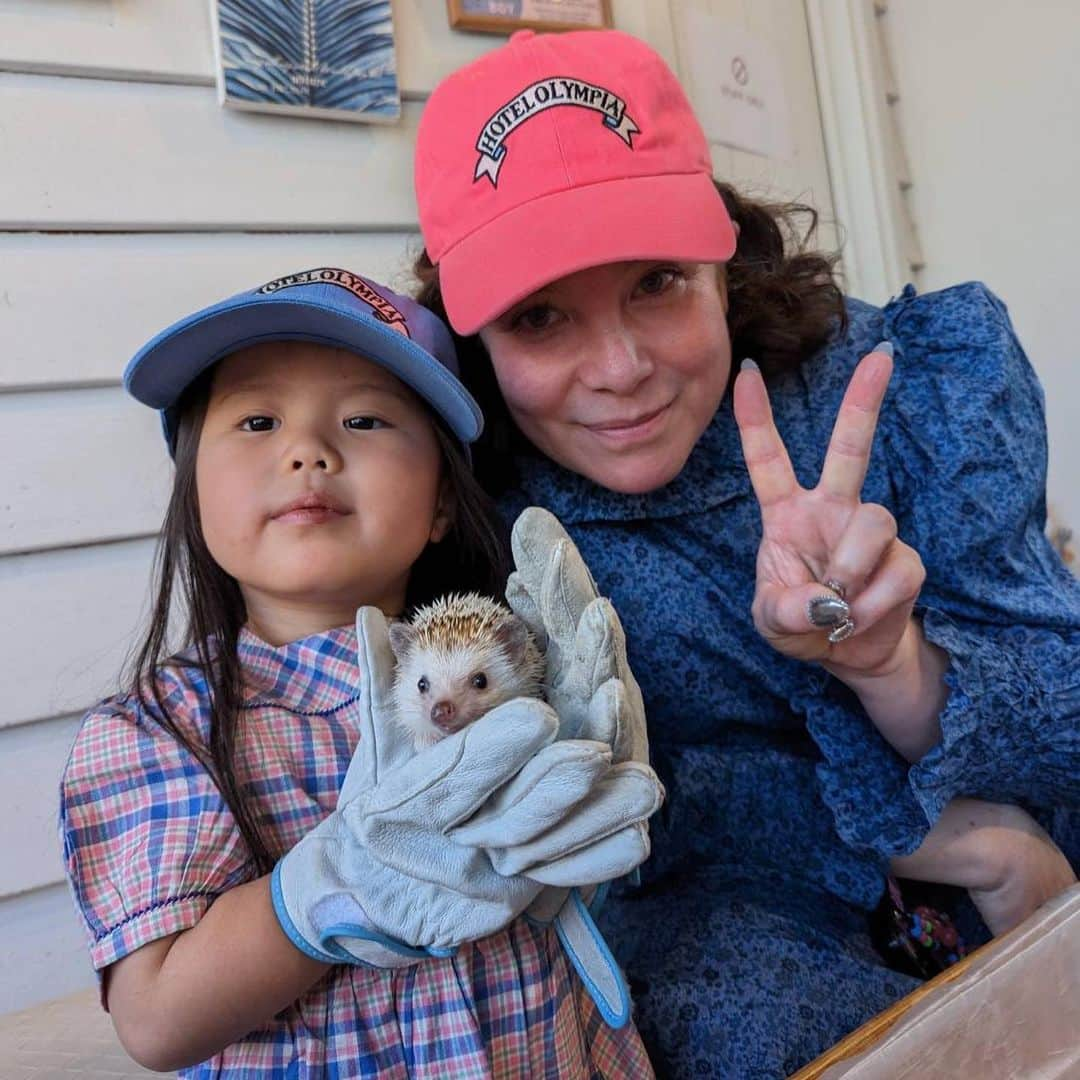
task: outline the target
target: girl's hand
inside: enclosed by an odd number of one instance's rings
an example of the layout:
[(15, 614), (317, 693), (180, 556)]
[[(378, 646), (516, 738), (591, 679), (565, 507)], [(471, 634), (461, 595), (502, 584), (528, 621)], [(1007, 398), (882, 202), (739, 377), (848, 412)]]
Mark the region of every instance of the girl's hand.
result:
[[(747, 366), (735, 380), (734, 405), (746, 464), (761, 510), (763, 534), (757, 558), (757, 578), (752, 613), (756, 629), (781, 653), (801, 660), (826, 662), (827, 669), (845, 681), (893, 674), (914, 659), (922, 639), (911, 613), (926, 574), (918, 553), (898, 538), (895, 517), (881, 505), (862, 503), (860, 498), (880, 409), (892, 371), (891, 346), (887, 342), (861, 360), (843, 397), (817, 487), (809, 490), (800, 486), (773, 418), (764, 381), (755, 367)], [(817, 625), (810, 618), (815, 608), (819, 624), (831, 617), (831, 624)], [(822, 606), (822, 596), (834, 601)]]

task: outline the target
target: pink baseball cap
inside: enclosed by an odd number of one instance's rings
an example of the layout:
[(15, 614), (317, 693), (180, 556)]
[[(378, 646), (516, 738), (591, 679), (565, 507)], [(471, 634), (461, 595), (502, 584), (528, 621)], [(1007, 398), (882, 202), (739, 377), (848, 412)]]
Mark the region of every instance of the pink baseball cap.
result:
[(725, 262), (735, 251), (736, 235), (723, 201), (714, 187), (707, 141), (681, 86), (660, 55), (638, 39), (619, 31), (587, 31), (539, 35), (523, 29), (502, 46), (447, 77), (433, 92), (420, 119), (415, 154), (415, 182), (421, 228), (429, 257), (439, 268), (441, 290), (450, 322), (460, 334), (472, 334), (537, 289), (568, 274), (597, 265), (627, 260), (666, 258), (698, 262)]

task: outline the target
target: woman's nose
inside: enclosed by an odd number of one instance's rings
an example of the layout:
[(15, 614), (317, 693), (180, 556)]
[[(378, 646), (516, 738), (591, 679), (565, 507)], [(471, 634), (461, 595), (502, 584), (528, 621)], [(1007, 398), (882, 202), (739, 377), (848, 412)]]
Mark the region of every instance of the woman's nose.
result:
[(586, 360), (579, 370), (581, 380), (591, 389), (608, 391), (622, 395), (630, 394), (653, 372), (654, 366), (646, 351), (630, 329), (621, 325), (606, 328), (599, 332)]

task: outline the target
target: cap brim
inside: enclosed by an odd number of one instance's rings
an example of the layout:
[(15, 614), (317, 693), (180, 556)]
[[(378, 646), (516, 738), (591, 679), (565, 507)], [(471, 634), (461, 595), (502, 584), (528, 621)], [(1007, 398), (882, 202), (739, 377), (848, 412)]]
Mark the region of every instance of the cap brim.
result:
[(180, 321), (158, 335), (134, 356), (124, 373), (124, 386), (138, 400), (160, 410), (171, 410), (194, 379), (224, 356), (262, 342), (289, 340), (306, 341), (349, 350), (382, 365), (408, 385), (440, 415), (458, 438), (467, 443), (476, 440), (483, 426), (482, 415), (473, 398), (441, 364), (407, 336), (375, 320), (344, 313), (328, 305), (273, 296), (262, 297), (244, 294)]
[(440, 284), (448, 318), (459, 335), (473, 334), (536, 290), (567, 275), (598, 265), (631, 260), (670, 259), (697, 262), (726, 262), (735, 252), (736, 234), (723, 202), (710, 177), (702, 173), (626, 178), (553, 193), (513, 209), (463, 239), (439, 258)]

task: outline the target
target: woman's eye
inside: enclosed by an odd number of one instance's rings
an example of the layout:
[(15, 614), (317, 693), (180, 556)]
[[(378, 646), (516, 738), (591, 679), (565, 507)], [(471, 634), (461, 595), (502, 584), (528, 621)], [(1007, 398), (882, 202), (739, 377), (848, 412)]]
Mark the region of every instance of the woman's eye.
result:
[(348, 418), (344, 422), (345, 428), (349, 430), (360, 431), (374, 430), (378, 428), (386, 426), (385, 422), (375, 417), (362, 415)]
[(275, 430), (276, 422), (273, 417), (267, 416), (258, 415), (246, 417), (241, 423), (241, 428), (246, 431), (255, 432), (263, 432)]
[(488, 685), (488, 681), (486, 676), (482, 671), (473, 675), (471, 682), (472, 686), (477, 689), (486, 689)]
[(513, 329), (535, 332), (548, 329), (558, 321), (559, 313), (555, 308), (549, 305), (536, 305), (525, 310), (515, 317), (512, 325)]
[(417, 683), (417, 689), (422, 694), (427, 693), (429, 689), (429, 679), (425, 676), (421, 676)]
[(647, 295), (659, 295), (667, 291), (676, 281), (684, 276), (681, 270), (675, 267), (658, 267), (646, 273), (638, 283), (638, 290)]

